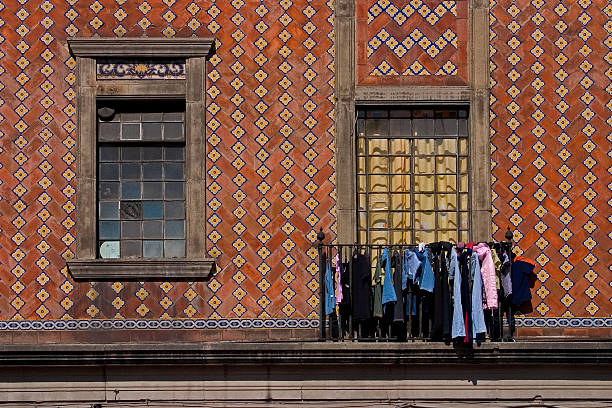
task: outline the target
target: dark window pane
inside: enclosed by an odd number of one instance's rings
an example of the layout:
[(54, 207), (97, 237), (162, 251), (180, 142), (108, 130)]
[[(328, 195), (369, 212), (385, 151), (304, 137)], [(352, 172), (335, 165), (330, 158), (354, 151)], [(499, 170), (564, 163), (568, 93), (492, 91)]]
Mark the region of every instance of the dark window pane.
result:
[(411, 111), (406, 109), (395, 109), (390, 111), (390, 117), (393, 118), (410, 118), (411, 116)]
[(467, 120), (465, 119), (459, 119), (458, 122), (458, 134), (461, 136), (467, 136), (468, 132), (467, 127)]
[(143, 147), (143, 160), (145, 161), (149, 161), (162, 160), (162, 148), (158, 146), (145, 146), (147, 147)]
[(168, 180), (182, 180), (184, 177), (184, 170), (183, 163), (164, 163), (165, 179)]
[(118, 161), (119, 159), (119, 147), (115, 146), (101, 146), (99, 150), (100, 154), (99, 160), (102, 161)]
[(141, 257), (142, 255), (142, 241), (136, 240), (125, 240), (121, 242), (121, 251), (122, 257), (126, 258)]
[(179, 146), (181, 147), (172, 146), (174, 147), (166, 147), (164, 148), (165, 154), (165, 160), (178, 161), (183, 161), (184, 159), (184, 150), (185, 150), (184, 146)]
[(143, 219), (163, 219), (163, 210), (162, 201), (145, 201), (143, 204)]
[(373, 119), (366, 122), (366, 131), (367, 135), (371, 137), (384, 136), (388, 136), (389, 130), (389, 121), (386, 119)]
[(122, 186), (121, 190), (121, 199), (141, 199), (141, 182), (122, 182), (121, 185)]
[(99, 249), (100, 257), (105, 259), (116, 258), (120, 258), (120, 245), (119, 241), (107, 241), (101, 243)]
[(143, 140), (162, 140), (162, 130), (161, 123), (143, 123), (142, 128), (143, 136)]
[(165, 258), (179, 258), (185, 256), (185, 240), (164, 240), (164, 254)]
[(140, 163), (123, 163), (121, 166), (121, 178), (124, 179), (140, 179)]
[(143, 182), (143, 199), (163, 199), (163, 186), (162, 182)]
[(435, 119), (435, 135), (457, 135), (458, 125), (456, 119)]
[(164, 140), (183, 140), (183, 123), (164, 123)]
[(163, 226), (163, 221), (143, 221), (143, 238), (148, 239), (162, 238)]
[(120, 212), (121, 218), (122, 220), (137, 219), (141, 219), (142, 215), (142, 201), (121, 201)]
[(386, 110), (368, 110), (367, 113), (367, 117), (370, 118), (387, 118), (388, 116), (388, 111)]
[(120, 124), (112, 122), (100, 122), (99, 125), (99, 140), (110, 141), (114, 141), (119, 140), (120, 132)]
[(141, 221), (123, 221), (121, 224), (121, 238), (141, 238)]
[(434, 123), (433, 119), (412, 119), (413, 132), (413, 136), (418, 137), (425, 137), (434, 135)]
[(100, 163), (99, 168), (99, 180), (119, 180), (119, 167), (117, 163)]
[(142, 113), (142, 121), (145, 122), (160, 122), (162, 119), (162, 114), (160, 113), (156, 113), (150, 112), (148, 113)]
[(99, 202), (99, 218), (107, 220), (119, 219), (119, 202), (115, 201), (109, 202)]
[(185, 203), (181, 201), (173, 201), (165, 203), (165, 219), (185, 219)]
[(165, 185), (165, 199), (184, 199), (184, 182), (166, 182)]
[(181, 123), (184, 119), (184, 113), (182, 112), (168, 112), (163, 114), (163, 121), (165, 122), (169, 121), (172, 122), (181, 121)]
[(115, 199), (119, 198), (119, 182), (103, 182), (99, 184), (99, 195), (100, 199), (108, 199), (106, 200)]
[(164, 238), (184, 238), (184, 221), (166, 221), (165, 225)]
[(122, 123), (122, 130), (121, 139), (124, 140), (139, 140), (140, 138), (140, 124), (135, 124), (131, 123), (127, 124), (126, 123)]
[(121, 121), (124, 122), (139, 122), (140, 120), (140, 113), (121, 113)]
[(158, 241), (144, 240), (143, 243), (143, 257), (148, 258), (158, 258), (162, 257), (162, 245), (163, 241), (159, 240)]
[(120, 225), (119, 221), (99, 221), (99, 229), (98, 233), (99, 235), (99, 239), (103, 240), (110, 239), (119, 239), (119, 225)]
[(411, 136), (411, 124), (410, 120), (406, 119), (394, 119), (390, 121), (390, 135), (395, 136), (406, 137)]
[(122, 161), (140, 161), (140, 147), (134, 146), (123, 146), (125, 147), (121, 147), (121, 157)]
[(143, 180), (162, 180), (162, 163), (143, 163)]

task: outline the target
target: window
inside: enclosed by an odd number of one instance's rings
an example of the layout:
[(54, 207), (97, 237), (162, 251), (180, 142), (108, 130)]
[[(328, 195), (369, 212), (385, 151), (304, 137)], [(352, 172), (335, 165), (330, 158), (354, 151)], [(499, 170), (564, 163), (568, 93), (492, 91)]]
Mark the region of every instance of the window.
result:
[(357, 129), (357, 228), (359, 241), (363, 243), (396, 244), (440, 241), (467, 241), (469, 237), (469, 202), (468, 177), (469, 171), (468, 114), (466, 109), (386, 109), (368, 108), (358, 110)]
[(77, 280), (207, 279), (215, 270), (214, 259), (207, 257), (205, 245), (205, 170), (202, 164), (206, 126), (204, 121), (206, 61), (214, 52), (214, 38), (70, 38), (68, 43), (77, 63), (77, 160), (76, 183), (77, 197), (76, 216), (76, 258), (67, 262), (69, 272)]
[(106, 258), (180, 258), (185, 256), (185, 169), (184, 102), (160, 101), (142, 102), (136, 105), (111, 101), (99, 101), (97, 110), (98, 122), (97, 132), (98, 154), (98, 257)]

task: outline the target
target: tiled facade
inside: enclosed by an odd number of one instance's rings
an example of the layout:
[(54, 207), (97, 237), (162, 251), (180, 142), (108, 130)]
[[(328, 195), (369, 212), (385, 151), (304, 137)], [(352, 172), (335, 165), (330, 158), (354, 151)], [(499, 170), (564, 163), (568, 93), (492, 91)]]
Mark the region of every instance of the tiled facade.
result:
[[(0, 330), (44, 329), (63, 330), (98, 328), (285, 328), (316, 327), (318, 306), (317, 254), (313, 246), (320, 226), (331, 240), (335, 231), (334, 90), (334, 0), (128, 1), (122, 0), (0, 1), (0, 260)], [(612, 315), (611, 193), (612, 57), (612, 7), (605, 0), (570, 2), (491, 1), (491, 128), (494, 237), (501, 240), (508, 224), (515, 230), (516, 248), (539, 263), (536, 289), (534, 317), (606, 318)], [(64, 265), (75, 253), (76, 157), (76, 69), (65, 38), (142, 36), (161, 37), (215, 36), (217, 52), (208, 64), (206, 126), (206, 230), (208, 254), (217, 258), (218, 273), (208, 282), (74, 282)], [(468, 85), (468, 1), (424, 1), (356, 0), (356, 76), (358, 85)], [(609, 318), (578, 324), (610, 327)], [(525, 324), (546, 325), (536, 319)], [(79, 321), (64, 325), (63, 319)]]

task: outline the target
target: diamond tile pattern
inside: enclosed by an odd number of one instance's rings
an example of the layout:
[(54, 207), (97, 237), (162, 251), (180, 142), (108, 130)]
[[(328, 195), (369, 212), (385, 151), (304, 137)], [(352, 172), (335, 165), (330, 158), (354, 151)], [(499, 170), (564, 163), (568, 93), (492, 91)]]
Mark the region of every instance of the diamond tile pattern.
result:
[(357, 84), (434, 85), (466, 85), (467, 79), (468, 1), (460, 0), (445, 1), (435, 0), (356, 0), (357, 58)]
[[(0, 261), (3, 267), (0, 283), (0, 319), (155, 319), (178, 318), (294, 318), (313, 317), (315, 308), (306, 301), (315, 293), (309, 288), (316, 254), (309, 250), (315, 239), (315, 228), (334, 229), (333, 126), (333, 1), (183, 1), (169, 0), (128, 2), (124, 0), (19, 2), (2, 0), (0, 4), (0, 93)], [(64, 261), (74, 256), (76, 195), (75, 130), (76, 76), (75, 63), (66, 46), (66, 37), (163, 36), (167, 37), (210, 36), (212, 32), (217, 39), (217, 55), (209, 62), (206, 153), (207, 178), (207, 234), (210, 254), (218, 257), (218, 274), (209, 283), (169, 282), (118, 282), (78, 283), (70, 279)]]
[(534, 298), (535, 315), (573, 317), (603, 317), (612, 314), (612, 218), (610, 214), (612, 191), (612, 8), (609, 2), (585, 0), (573, 2), (536, 0), (525, 1), (491, 0), (491, 136), (492, 146), (494, 235), (501, 240), (507, 225), (514, 229), (517, 251), (537, 261), (537, 280)]

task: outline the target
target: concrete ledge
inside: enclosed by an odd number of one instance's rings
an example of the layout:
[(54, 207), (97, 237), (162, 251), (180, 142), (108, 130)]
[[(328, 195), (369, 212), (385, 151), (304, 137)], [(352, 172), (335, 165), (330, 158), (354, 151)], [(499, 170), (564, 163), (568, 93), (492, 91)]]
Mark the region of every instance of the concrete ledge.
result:
[(401, 103), (405, 104), (424, 103), (429, 105), (442, 104), (469, 104), (471, 96), (470, 88), (466, 86), (415, 86), (411, 87), (393, 86), (357, 86), (355, 90), (355, 96), (356, 104), (361, 105), (381, 104), (390, 103), (394, 104)]
[(77, 57), (155, 57), (159, 58), (170, 57), (209, 57), (213, 55), (215, 51), (215, 38), (148, 38), (144, 37), (134, 38), (124, 38), (70, 38), (67, 40), (72, 54)]
[(0, 345), (0, 365), (32, 365), (41, 366), (50, 365), (75, 366), (108, 365), (278, 365), (308, 365), (331, 366), (364, 365), (388, 366), (397, 365), (453, 365), (457, 364), (550, 365), (612, 365), (612, 342), (484, 343), (480, 346), (462, 345), (453, 347), (442, 343), (334, 343), (308, 342), (250, 343), (244, 342), (213, 342), (207, 343), (156, 343), (140, 344), (134, 343), (112, 344), (66, 344)]
[(208, 280), (215, 270), (215, 260), (211, 258), (195, 259), (131, 259), (127, 260), (119, 259), (78, 259), (67, 262), (68, 271), (75, 280), (94, 281), (112, 281), (125, 279), (130, 280), (144, 280), (159, 279), (168, 280), (179, 279)]

